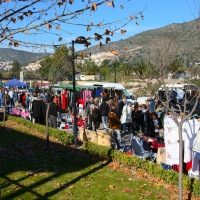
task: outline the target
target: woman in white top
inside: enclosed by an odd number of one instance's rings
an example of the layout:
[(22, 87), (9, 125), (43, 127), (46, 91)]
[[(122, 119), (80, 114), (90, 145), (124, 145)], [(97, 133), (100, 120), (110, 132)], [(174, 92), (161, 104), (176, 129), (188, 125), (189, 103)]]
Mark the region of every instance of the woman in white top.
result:
[(126, 126), (128, 127), (128, 131), (130, 131), (131, 113), (132, 109), (131, 111), (131, 106), (127, 104), (126, 104), (123, 106), (121, 118), (120, 120), (122, 125), (123, 125), (123, 129), (122, 129), (124, 133), (126, 130)]

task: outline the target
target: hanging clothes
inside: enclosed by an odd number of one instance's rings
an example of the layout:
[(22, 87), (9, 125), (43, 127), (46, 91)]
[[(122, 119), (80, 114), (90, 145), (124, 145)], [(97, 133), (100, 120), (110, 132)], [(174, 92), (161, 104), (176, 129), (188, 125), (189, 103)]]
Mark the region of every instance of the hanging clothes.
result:
[(35, 123), (44, 124), (45, 124), (46, 108), (45, 103), (41, 100), (34, 100), (32, 103), (32, 116), (34, 119)]
[(183, 132), (184, 148), (184, 162), (186, 163), (191, 161), (192, 157), (192, 150), (191, 150), (193, 147), (193, 143), (198, 131), (200, 126), (199, 127), (199, 123), (197, 119), (190, 119), (192, 120), (188, 120), (183, 123), (183, 129), (182, 134)]
[[(166, 157), (166, 164), (173, 165), (179, 165), (179, 142), (178, 144), (179, 138), (178, 131), (178, 127), (174, 120), (170, 117), (165, 117), (164, 122), (164, 135), (165, 139)], [(198, 121), (199, 120), (194, 119), (192, 120), (188, 120), (183, 123), (182, 129), (182, 133), (184, 144), (183, 149), (184, 147), (184, 162), (186, 163), (190, 163), (192, 158), (192, 152), (191, 150), (193, 146), (193, 142), (199, 129), (200, 125)]]
[(96, 92), (95, 96), (97, 97), (101, 97), (101, 92), (102, 94), (103, 90), (100, 86), (99, 88), (96, 88)]
[(66, 110), (66, 108), (68, 103), (67, 90), (64, 90), (61, 97), (62, 106), (60, 107), (64, 110)]
[(82, 98), (84, 102), (84, 107), (87, 107), (87, 105), (86, 105), (89, 101), (89, 99), (91, 96), (92, 95), (90, 90), (83, 90), (82, 93)]

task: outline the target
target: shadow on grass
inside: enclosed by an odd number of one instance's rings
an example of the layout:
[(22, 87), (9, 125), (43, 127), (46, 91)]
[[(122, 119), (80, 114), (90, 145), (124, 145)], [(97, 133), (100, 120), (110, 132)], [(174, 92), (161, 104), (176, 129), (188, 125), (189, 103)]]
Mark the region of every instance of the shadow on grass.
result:
[[(5, 127), (0, 127), (0, 179), (1, 195), (6, 189), (6, 194), (1, 197), (0, 199), (14, 199), (26, 193), (40, 199), (47, 199), (68, 187), (74, 184), (85, 177), (109, 164), (107, 162), (103, 164), (97, 159), (91, 159), (91, 155), (89, 155), (80, 149), (69, 147), (50, 141), (48, 149), (46, 140), (32, 134), (30, 129), (30, 134), (26, 132), (13, 130)], [(44, 185), (58, 179), (63, 183), (56, 188), (48, 187), (48, 191), (38, 191), (39, 187), (46, 189)], [(73, 177), (75, 172), (77, 177)], [(72, 172), (73, 176), (71, 176)]]

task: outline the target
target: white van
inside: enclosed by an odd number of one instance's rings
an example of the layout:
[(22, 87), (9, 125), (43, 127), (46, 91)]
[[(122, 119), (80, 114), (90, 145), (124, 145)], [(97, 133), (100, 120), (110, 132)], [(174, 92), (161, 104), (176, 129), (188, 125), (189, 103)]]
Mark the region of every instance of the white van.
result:
[(192, 90), (199, 90), (199, 89), (195, 84), (183, 83), (175, 83), (173, 84), (164, 84), (160, 86), (159, 90), (164, 90), (179, 89), (184, 89), (185, 91)]
[(165, 84), (161, 85), (157, 93), (157, 94), (159, 98), (160, 99), (165, 101), (166, 99), (166, 93), (171, 96), (172, 99), (173, 97), (174, 91), (181, 90), (185, 91), (184, 92), (188, 97), (188, 99), (191, 99), (196, 92), (200, 90), (199, 89), (195, 84), (183, 83), (175, 83), (173, 84)]
[(82, 85), (87, 86), (97, 86), (101, 87), (105, 89), (109, 89), (120, 90), (122, 91), (122, 95), (125, 95), (127, 100), (127, 102), (131, 102), (132, 104), (136, 101), (134, 97), (130, 95), (130, 92), (126, 90), (124, 86), (122, 84), (118, 83), (102, 82), (86, 82)]

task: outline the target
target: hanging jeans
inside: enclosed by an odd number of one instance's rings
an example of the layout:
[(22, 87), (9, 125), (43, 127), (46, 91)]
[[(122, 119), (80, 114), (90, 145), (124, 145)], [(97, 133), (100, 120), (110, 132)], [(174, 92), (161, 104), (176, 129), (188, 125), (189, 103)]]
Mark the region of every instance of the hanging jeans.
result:
[(128, 127), (128, 131), (130, 131), (130, 123), (123, 123), (123, 132), (127, 131), (126, 130), (126, 127)]
[(57, 128), (57, 117), (52, 115), (50, 115), (49, 118), (49, 126), (55, 128)]
[(108, 116), (102, 116), (102, 120), (103, 128), (107, 129), (108, 127), (107, 128), (108, 120)]

